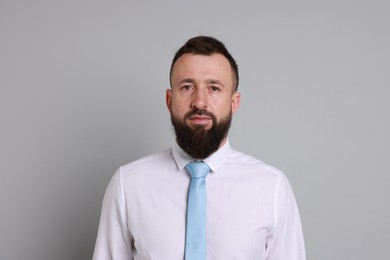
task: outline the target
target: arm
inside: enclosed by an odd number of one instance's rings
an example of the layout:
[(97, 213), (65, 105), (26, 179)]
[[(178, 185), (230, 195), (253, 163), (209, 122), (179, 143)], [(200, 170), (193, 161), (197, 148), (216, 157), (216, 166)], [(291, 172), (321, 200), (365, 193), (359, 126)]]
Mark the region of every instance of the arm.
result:
[(269, 236), (267, 240), (267, 260), (306, 260), (304, 242), (302, 228), (298, 209), (295, 198), (290, 185), (286, 177), (281, 176), (275, 192), (275, 220), (273, 232)]
[(133, 239), (127, 225), (126, 210), (125, 202), (123, 194), (123, 189), (120, 177), (120, 170), (118, 170), (111, 179), (104, 196), (100, 220), (97, 238), (94, 251), (93, 260), (120, 260), (124, 259), (129, 260), (133, 259), (132, 249)]

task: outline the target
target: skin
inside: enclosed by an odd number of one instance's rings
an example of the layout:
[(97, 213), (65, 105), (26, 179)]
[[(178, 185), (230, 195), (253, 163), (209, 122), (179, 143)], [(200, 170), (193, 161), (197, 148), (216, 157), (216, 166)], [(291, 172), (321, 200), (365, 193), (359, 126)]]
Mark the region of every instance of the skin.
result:
[[(233, 113), (237, 112), (240, 104), (240, 93), (235, 91), (233, 76), (233, 72), (227, 59), (222, 54), (212, 54), (211, 56), (191, 54), (185, 54), (176, 61), (173, 67), (171, 78), (171, 89), (166, 89), (166, 102), (168, 110), (177, 118), (184, 120), (185, 114), (195, 109), (204, 109), (214, 114), (218, 122)], [(186, 124), (191, 127), (205, 127), (205, 129), (210, 129), (213, 123), (210, 117), (205, 115), (196, 115), (185, 120)], [(226, 138), (221, 143), (220, 147), (226, 142)]]

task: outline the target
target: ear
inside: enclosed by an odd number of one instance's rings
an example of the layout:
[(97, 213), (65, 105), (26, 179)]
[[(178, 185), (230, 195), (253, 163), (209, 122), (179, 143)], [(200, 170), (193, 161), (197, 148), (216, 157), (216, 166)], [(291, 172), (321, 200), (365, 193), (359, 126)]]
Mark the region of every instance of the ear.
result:
[(166, 92), (166, 104), (169, 111), (171, 111), (172, 101), (172, 93), (171, 89), (167, 89)]
[(240, 107), (240, 102), (241, 94), (239, 92), (235, 92), (234, 94), (233, 92), (232, 99), (232, 112), (233, 114), (238, 111), (239, 105)]

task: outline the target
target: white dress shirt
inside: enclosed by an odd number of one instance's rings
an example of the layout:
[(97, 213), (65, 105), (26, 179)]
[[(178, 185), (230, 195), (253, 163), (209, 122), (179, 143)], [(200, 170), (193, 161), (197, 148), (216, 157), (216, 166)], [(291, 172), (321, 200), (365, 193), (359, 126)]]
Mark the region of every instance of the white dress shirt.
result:
[[(211, 169), (206, 179), (207, 193), (207, 260), (305, 260), (305, 252), (303, 236), (298, 208), (289, 182), (282, 172), (252, 157), (232, 149), (227, 141), (224, 146), (205, 160)], [(112, 178), (105, 193), (93, 260), (184, 260), (186, 208), (190, 177), (184, 166), (193, 159), (175, 144), (173, 148), (143, 158), (119, 168)]]

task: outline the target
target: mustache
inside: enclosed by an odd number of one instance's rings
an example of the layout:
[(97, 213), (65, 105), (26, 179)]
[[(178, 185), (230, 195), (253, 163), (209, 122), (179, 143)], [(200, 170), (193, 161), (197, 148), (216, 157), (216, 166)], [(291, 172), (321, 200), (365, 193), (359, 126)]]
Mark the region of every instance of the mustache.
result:
[(199, 115), (200, 116), (206, 116), (210, 117), (213, 121), (216, 121), (216, 116), (212, 113), (204, 109), (195, 109), (185, 114), (184, 119), (184, 120), (188, 119), (193, 116)]

